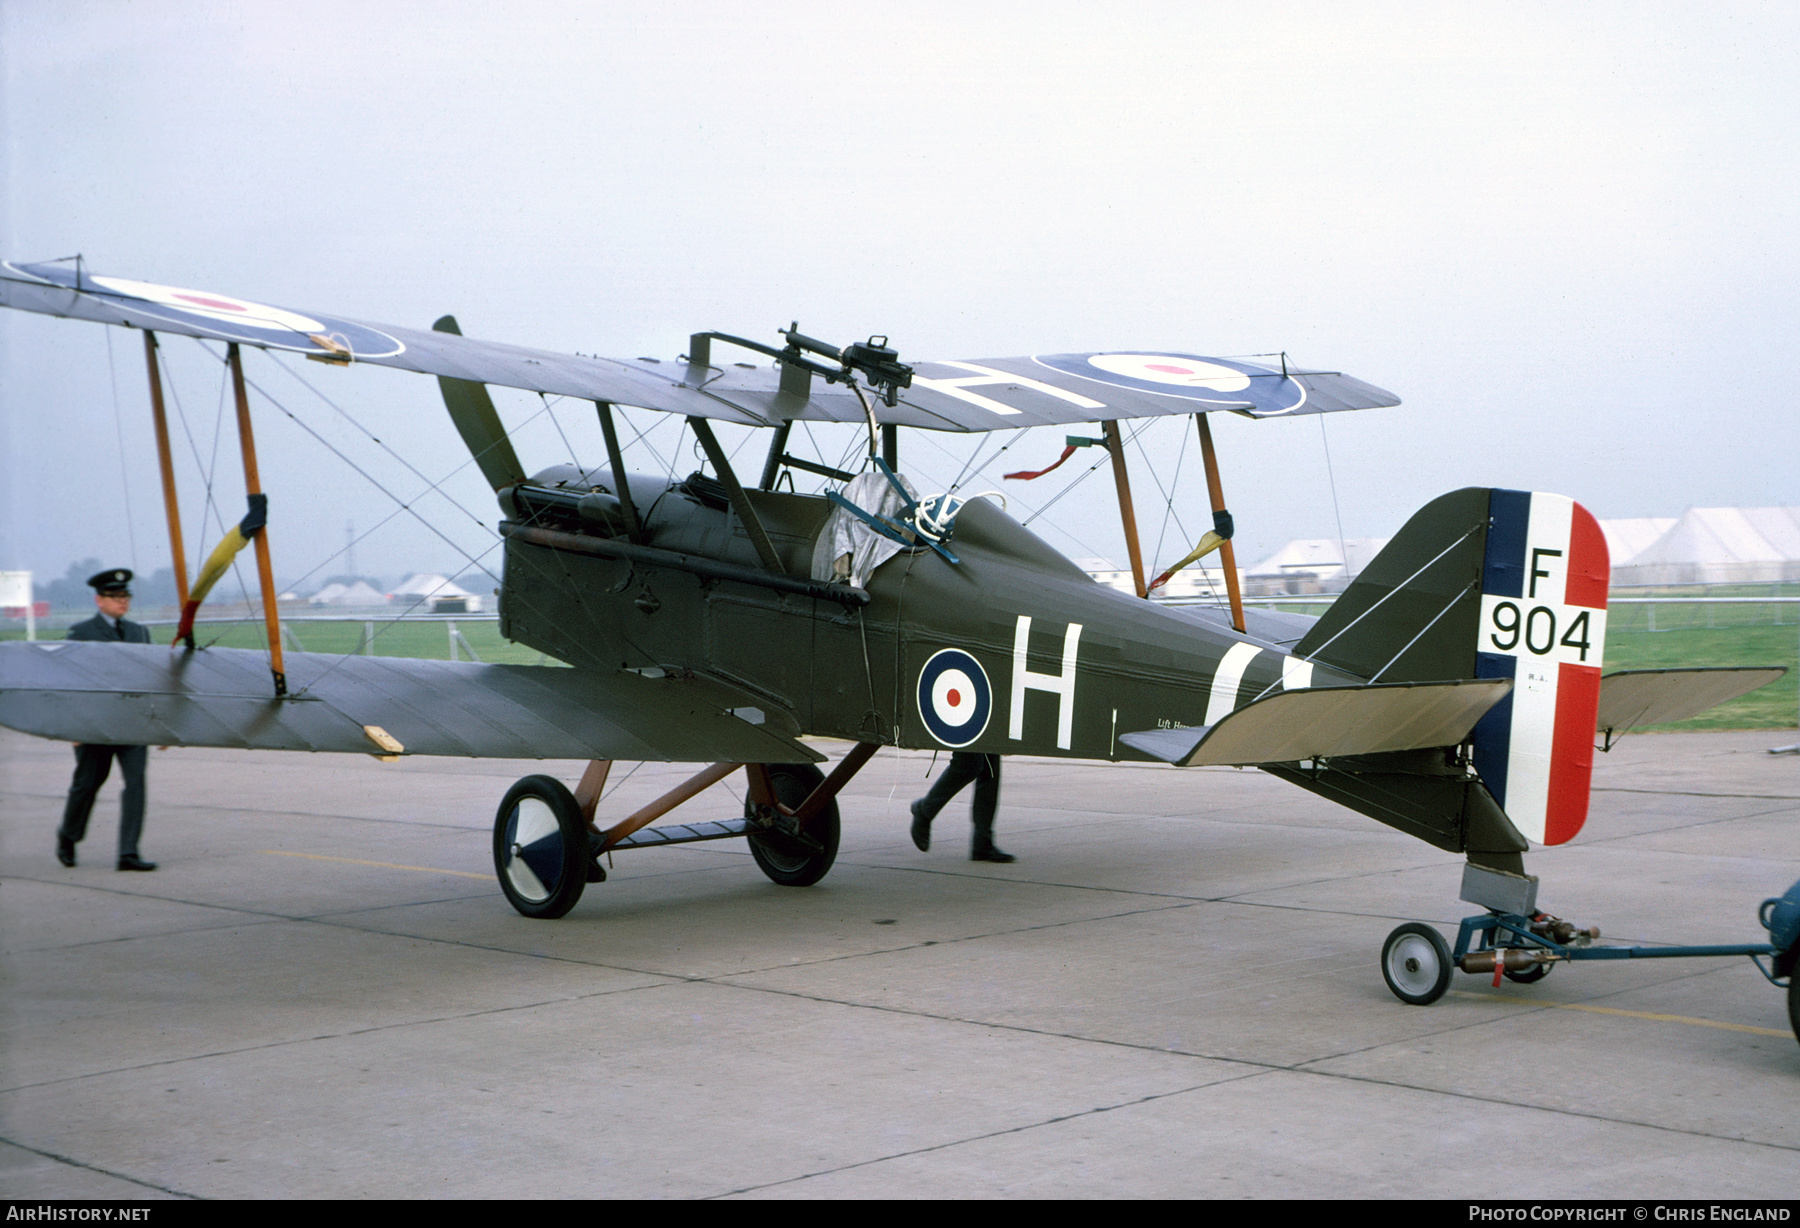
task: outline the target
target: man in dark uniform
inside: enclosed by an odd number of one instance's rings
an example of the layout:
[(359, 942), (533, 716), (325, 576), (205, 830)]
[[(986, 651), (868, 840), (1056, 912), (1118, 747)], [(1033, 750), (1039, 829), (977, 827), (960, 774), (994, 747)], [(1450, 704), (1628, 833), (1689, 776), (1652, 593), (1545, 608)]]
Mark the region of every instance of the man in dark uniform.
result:
[[(76, 844), (83, 839), (96, 795), (108, 777), (114, 757), (118, 758), (124, 779), (117, 868), (121, 871), (152, 871), (156, 865), (139, 857), (138, 844), (144, 820), (147, 747), (91, 744), (75, 744), (77, 765), (57, 838), (57, 858), (66, 868), (76, 865)], [(133, 573), (129, 569), (117, 568), (98, 573), (86, 582), (96, 590), (97, 616), (71, 627), (67, 639), (147, 644), (152, 642), (148, 628), (124, 619), (132, 601), (129, 586)]]
[(972, 811), (973, 830), (971, 860), (1001, 863), (1010, 863), (1016, 858), (995, 846), (992, 833), (999, 795), (1000, 755), (958, 751), (953, 754), (950, 763), (925, 796), (911, 803), (911, 836), (919, 851), (929, 850), (931, 823), (939, 811), (963, 788), (973, 781), (975, 786)]

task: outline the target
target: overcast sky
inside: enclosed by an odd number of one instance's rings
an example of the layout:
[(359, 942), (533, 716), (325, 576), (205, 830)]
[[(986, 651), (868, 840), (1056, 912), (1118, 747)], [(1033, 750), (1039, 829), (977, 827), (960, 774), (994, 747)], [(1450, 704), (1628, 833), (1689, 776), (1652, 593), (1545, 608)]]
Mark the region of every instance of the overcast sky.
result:
[[(790, 322), (836, 342), (885, 333), (907, 359), (1118, 349), (1233, 355), (1277, 351), (1393, 389), (1402, 407), (1333, 416), (1322, 422), (1213, 418), (1243, 562), (1309, 535), (1386, 536), (1430, 497), (1469, 484), (1568, 493), (1603, 517), (1678, 515), (1686, 506), (1800, 504), (1800, 432), (1785, 384), (1796, 363), (1796, 117), (1800, 117), (1800, 10), (1789, 4), (811, 4), (216, 4), (0, 0), (0, 257), (27, 262), (83, 253), (89, 270), (417, 327), (451, 310), (469, 335), (591, 354), (675, 356), (700, 328), (764, 337)], [(341, 370), (249, 352), (277, 572), (290, 580), (339, 572), (349, 525), (362, 572), (459, 571), (491, 549), (497, 512), (448, 425), (432, 379), (369, 368)], [(146, 570), (168, 565), (138, 332), (0, 312), (0, 565), (54, 576), (88, 555)], [(207, 473), (228, 521), (242, 514), (242, 484), (217, 361), (191, 341), (168, 337), (190, 555), (202, 557), (219, 530), (201, 519)], [(1161, 564), (1180, 556), (1209, 520), (1190, 422), (1150, 425), (1132, 456), (1140, 522)], [(590, 405), (501, 397), (528, 467), (603, 454)], [(1032, 525), (1068, 554), (1123, 556), (1104, 470)], [(902, 466), (923, 489), (942, 489), (974, 454), (1012, 439), (903, 433)], [(1019, 438), (968, 490), (1055, 459), (1063, 431)], [(646, 471), (694, 468), (692, 454), (664, 428), (632, 457)], [(1089, 460), (1008, 492), (1021, 519), (1056, 495)], [(814, 429), (831, 460), (854, 441), (845, 428)], [(453, 504), (418, 495), (448, 475)]]

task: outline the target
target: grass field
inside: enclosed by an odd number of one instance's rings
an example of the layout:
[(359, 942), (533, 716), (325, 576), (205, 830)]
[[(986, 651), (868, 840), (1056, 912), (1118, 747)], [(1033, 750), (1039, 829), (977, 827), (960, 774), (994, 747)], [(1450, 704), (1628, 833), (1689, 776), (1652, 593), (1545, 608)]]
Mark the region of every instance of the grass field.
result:
[[(559, 664), (534, 650), (503, 639), (494, 620), (374, 622), (376, 633), (373, 649), (375, 655), (450, 660), (449, 626), (453, 625), (478, 659), (487, 663), (528, 664)], [(302, 651), (331, 654), (359, 653), (366, 623), (356, 620), (313, 621), (284, 621), (290, 651), (296, 643)], [(203, 624), (196, 628), (196, 641), (203, 646), (262, 649), (267, 645), (261, 620), (253, 622)], [(151, 627), (156, 643), (169, 643), (172, 637), (172, 626)], [(23, 639), (23, 631), (0, 632), (0, 639)], [(41, 638), (63, 638), (64, 630), (41, 631)], [(469, 653), (459, 650), (460, 659), (469, 660)]]
[[(450, 660), (450, 626), (454, 628), (478, 660), (487, 663), (524, 664), (559, 664), (540, 652), (501, 638), (496, 620), (455, 622), (375, 622), (374, 655)], [(359, 621), (285, 622), (290, 648), (297, 644), (302, 651), (331, 654), (359, 653), (366, 624)], [(262, 648), (267, 644), (261, 621), (252, 623), (214, 624), (196, 630), (198, 642), (226, 647)], [(154, 628), (158, 642), (168, 641), (171, 628)], [(458, 659), (468, 660), (470, 654), (459, 646)]]
[[(1707, 666), (1746, 666), (1785, 665), (1789, 672), (1775, 682), (1685, 722), (1648, 728), (1658, 730), (1795, 729), (1800, 677), (1800, 628), (1791, 622), (1785, 625), (1699, 627), (1654, 631), (1618, 631), (1615, 624), (1609, 624), (1606, 648), (1606, 670)], [(1691, 606), (1659, 607), (1663, 611), (1701, 612)]]
[[(1786, 624), (1771, 623), (1776, 607), (1771, 605), (1663, 606), (1616, 606), (1610, 616), (1606, 652), (1607, 670), (1710, 666), (1785, 665), (1790, 672), (1774, 683), (1686, 722), (1651, 728), (1663, 730), (1795, 729), (1800, 698), (1800, 627), (1793, 621), (1796, 607), (1785, 607)], [(377, 624), (374, 653), (387, 656), (450, 659), (449, 623), (419, 621)], [(453, 624), (479, 660), (489, 663), (558, 664), (532, 649), (501, 639), (495, 620), (458, 621)], [(365, 626), (361, 621), (287, 622), (292, 639), (306, 652), (339, 654), (359, 652)], [(198, 630), (201, 644), (259, 649), (265, 645), (262, 623), (207, 624)], [(158, 642), (169, 642), (171, 627), (154, 628)], [(0, 639), (21, 639), (24, 631), (7, 630)], [(1655, 608), (1655, 630), (1650, 630), (1650, 609)], [(45, 638), (61, 638), (62, 631), (49, 631)]]

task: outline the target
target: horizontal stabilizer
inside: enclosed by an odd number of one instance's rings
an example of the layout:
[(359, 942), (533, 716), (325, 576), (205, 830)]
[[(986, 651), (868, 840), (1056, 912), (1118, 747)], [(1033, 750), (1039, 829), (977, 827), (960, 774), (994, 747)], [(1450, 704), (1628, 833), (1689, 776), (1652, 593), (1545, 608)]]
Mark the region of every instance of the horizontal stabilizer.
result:
[(1784, 675), (1786, 667), (1718, 667), (1619, 671), (1602, 677), (1596, 727), (1599, 731), (1615, 731), (1684, 720), (1757, 689)]
[(0, 644), (0, 724), (30, 734), (75, 742), (541, 759), (614, 759), (701, 762), (818, 762), (822, 757), (798, 741), (783, 714), (760, 711), (742, 692), (702, 679), (652, 678), (633, 672), (301, 653), (286, 654), (287, 698), (273, 698), (267, 655), (256, 651), (213, 648), (190, 653), (153, 645), (60, 641)]
[(1451, 746), (1464, 742), (1477, 721), (1512, 689), (1510, 679), (1427, 682), (1283, 691), (1255, 700), (1210, 726), (1122, 734), (1120, 742), (1178, 766), (1249, 765)]

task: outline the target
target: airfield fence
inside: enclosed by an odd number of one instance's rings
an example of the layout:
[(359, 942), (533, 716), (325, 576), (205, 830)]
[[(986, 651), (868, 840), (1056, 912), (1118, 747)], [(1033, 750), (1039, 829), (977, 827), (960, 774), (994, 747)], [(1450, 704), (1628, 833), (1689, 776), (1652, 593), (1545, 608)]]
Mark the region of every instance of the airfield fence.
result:
[[(383, 610), (324, 614), (281, 614), (287, 647), (303, 651), (355, 652), (370, 655), (424, 656), (428, 638), (417, 629), (441, 624), (436, 640), (446, 658), (485, 661), (504, 641), (497, 636), (497, 613), (395, 613)], [(1609, 633), (1650, 632), (1800, 624), (1800, 583), (1773, 583), (1614, 588), (1609, 597)], [(263, 646), (261, 612), (237, 610), (198, 620), (197, 626), (211, 629), (226, 646), (244, 646), (243, 631), (254, 628), (256, 646)], [(1246, 596), (1247, 607), (1317, 615), (1336, 600), (1339, 594)], [(92, 616), (92, 610), (58, 611), (36, 620), (37, 638), (62, 638), (71, 625)], [(1157, 603), (1175, 607), (1224, 606), (1222, 596), (1155, 597)], [(25, 639), (25, 619), (0, 619), (0, 639)], [(178, 620), (172, 616), (151, 616), (135, 620), (169, 635)], [(356, 627), (348, 648), (341, 628)], [(306, 635), (294, 629), (307, 627), (321, 629)]]
[[(1792, 627), (1800, 624), (1800, 585), (1726, 585), (1669, 590), (1614, 589), (1609, 599), (1607, 667), (1637, 669), (1697, 665), (1717, 666), (1786, 664), (1791, 672), (1778, 682), (1678, 728), (1793, 728), (1800, 703), (1800, 656)], [(538, 650), (502, 638), (496, 614), (395, 614), (389, 611), (364, 610), (337, 614), (282, 614), (282, 637), (288, 650), (328, 654), (355, 654), (529, 665), (562, 665)], [(238, 608), (197, 622), (198, 641), (205, 646), (262, 649), (267, 646), (262, 618)], [(1246, 606), (1317, 615), (1337, 599), (1334, 595), (1247, 597)], [(70, 625), (91, 616), (87, 611), (63, 611), (36, 622), (37, 639), (62, 639)], [(140, 618), (161, 644), (170, 642), (177, 619), (155, 616)], [(26, 639), (25, 619), (0, 619), (0, 640)], [(1158, 600), (1162, 604), (1187, 607), (1223, 604), (1210, 598), (1182, 597)]]
[[(1791, 584), (1691, 586), (1678, 589), (1614, 588), (1608, 598), (1608, 632), (1648, 632), (1724, 628), (1736, 626), (1776, 626), (1800, 624), (1800, 585)], [(1335, 602), (1340, 594), (1323, 595), (1284, 595), (1245, 597), (1245, 606), (1316, 615)], [(1157, 598), (1160, 603), (1175, 606), (1223, 606), (1223, 600), (1212, 597)]]

